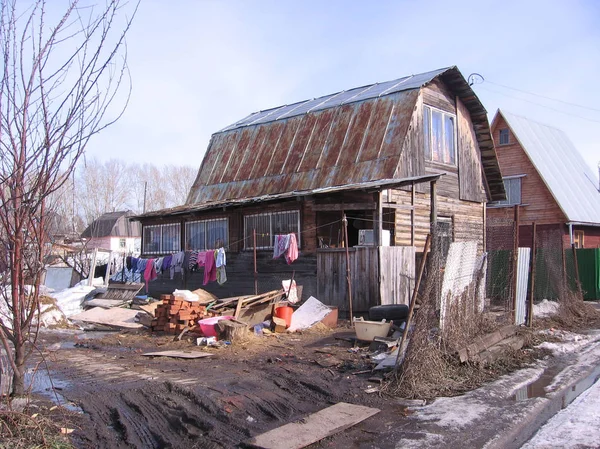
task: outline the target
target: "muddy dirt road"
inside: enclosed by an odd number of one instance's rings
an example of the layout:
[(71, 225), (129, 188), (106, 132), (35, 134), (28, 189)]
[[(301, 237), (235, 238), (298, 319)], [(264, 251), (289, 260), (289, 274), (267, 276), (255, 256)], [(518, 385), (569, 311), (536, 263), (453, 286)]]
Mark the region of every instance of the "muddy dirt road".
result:
[[(338, 338), (353, 334), (343, 331), (319, 332), (256, 338), (246, 344), (207, 349), (195, 347), (190, 341), (172, 342), (172, 338), (152, 336), (146, 333), (111, 333), (103, 338), (85, 339), (85, 335), (45, 335), (43, 344), (49, 345), (61, 341), (61, 348), (46, 356), (51, 377), (62, 382), (61, 395), (83, 410), (74, 424), (73, 443), (80, 448), (226, 448), (242, 447), (245, 440), (263, 432), (300, 419), (309, 414), (341, 401), (381, 408), (380, 413), (346, 431), (317, 443), (312, 447), (380, 448), (395, 447), (396, 435), (402, 425), (404, 409), (394, 400), (363, 392), (366, 388), (376, 386), (371, 374), (353, 374), (371, 367), (363, 352), (351, 352), (352, 343)], [(202, 350), (215, 354), (211, 357), (189, 360), (142, 356), (144, 352), (169, 349)]]

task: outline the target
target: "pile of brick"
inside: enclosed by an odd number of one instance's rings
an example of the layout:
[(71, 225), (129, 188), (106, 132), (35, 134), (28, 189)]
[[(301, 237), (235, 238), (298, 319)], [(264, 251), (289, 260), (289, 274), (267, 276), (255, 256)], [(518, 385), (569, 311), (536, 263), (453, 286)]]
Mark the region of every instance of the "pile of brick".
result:
[(206, 310), (206, 306), (195, 302), (177, 299), (172, 295), (161, 295), (162, 304), (160, 304), (156, 307), (155, 316), (151, 323), (151, 327), (152, 331), (162, 331), (172, 334), (178, 334), (188, 328), (192, 331), (199, 330), (199, 326), (197, 324), (198, 320), (219, 315), (218, 313), (214, 313)]

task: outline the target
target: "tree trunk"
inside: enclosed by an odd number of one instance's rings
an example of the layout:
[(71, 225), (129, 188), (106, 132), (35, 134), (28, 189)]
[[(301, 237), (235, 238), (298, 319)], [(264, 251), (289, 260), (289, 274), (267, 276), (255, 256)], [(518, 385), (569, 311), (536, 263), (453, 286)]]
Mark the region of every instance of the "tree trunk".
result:
[(12, 391), (11, 396), (25, 396), (25, 361), (24, 346), (23, 342), (19, 342), (15, 345), (14, 356), (15, 364), (17, 368), (13, 374)]

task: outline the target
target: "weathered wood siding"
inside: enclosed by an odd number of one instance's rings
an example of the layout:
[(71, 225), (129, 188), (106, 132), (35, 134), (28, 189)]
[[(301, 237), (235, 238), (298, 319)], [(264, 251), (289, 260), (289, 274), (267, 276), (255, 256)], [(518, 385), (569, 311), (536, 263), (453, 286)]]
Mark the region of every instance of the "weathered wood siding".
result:
[[(351, 283), (354, 313), (366, 313), (370, 307), (379, 304), (378, 252), (376, 247), (366, 247), (362, 248), (348, 248), (350, 264)], [(323, 303), (337, 307), (343, 313), (348, 314), (346, 267), (346, 254), (345, 249), (330, 249), (328, 250), (318, 250), (317, 255), (317, 298)]]
[[(363, 247), (349, 249), (351, 283), (353, 302), (353, 314), (366, 314), (370, 307), (381, 304), (408, 303), (414, 284), (415, 251), (414, 247)], [(336, 306), (344, 314), (348, 313), (347, 283), (346, 274), (346, 254), (345, 249), (330, 249), (317, 251), (317, 298), (325, 304)]]
[(415, 276), (415, 246), (390, 246), (388, 247), (379, 247), (380, 296), (380, 304), (409, 304), (411, 295), (414, 288)]
[[(499, 135), (500, 129), (505, 129), (509, 127), (501, 116), (492, 127), (492, 133), (496, 146), (499, 163), (503, 176), (525, 175), (521, 181), (521, 196), (522, 205), (520, 209), (520, 222), (530, 222), (535, 221), (539, 224), (562, 223), (566, 222), (565, 216), (534, 166), (510, 129), (509, 132), (509, 145), (499, 145)], [(513, 207), (492, 207), (488, 208), (487, 214), (489, 218), (513, 218)]]
[[(452, 218), (453, 226), (454, 241), (463, 241), (476, 240), (481, 251), (483, 247), (483, 233), (484, 227), (483, 204), (460, 200), (456, 198), (438, 195), (438, 216)], [(430, 230), (430, 198), (428, 193), (415, 193), (415, 245), (418, 252), (423, 250), (426, 237)], [(396, 221), (395, 246), (409, 246), (411, 242), (411, 219), (409, 211), (398, 210)], [(411, 193), (393, 189), (393, 200), (400, 205), (411, 206)]]
[(456, 109), (455, 96), (445, 84), (445, 83), (438, 79), (437, 79), (422, 88), (423, 96), (423, 102), (434, 107), (444, 111), (456, 114)]
[(461, 200), (480, 202), (486, 201), (482, 182), (482, 168), (480, 160), (480, 153), (473, 125), (471, 121), (469, 112), (462, 102), (457, 97), (457, 133), (459, 176), (459, 196)]

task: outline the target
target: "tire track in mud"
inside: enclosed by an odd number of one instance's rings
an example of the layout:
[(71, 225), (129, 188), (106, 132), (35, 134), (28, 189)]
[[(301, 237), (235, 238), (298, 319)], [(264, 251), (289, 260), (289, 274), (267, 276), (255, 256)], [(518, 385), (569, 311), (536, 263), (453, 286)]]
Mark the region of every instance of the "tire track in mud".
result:
[[(77, 352), (66, 354), (57, 364), (60, 372), (74, 384), (74, 388), (63, 391), (63, 395), (83, 408), (84, 430), (75, 432), (76, 446), (82, 448), (183, 448), (218, 449), (235, 447), (252, 436), (297, 419), (340, 400), (344, 393), (337, 392), (332, 379), (321, 375), (308, 377), (302, 373), (278, 367), (269, 368), (259, 364), (251, 370), (240, 370), (240, 365), (229, 366), (222, 375), (206, 368), (211, 366), (205, 362), (190, 364), (170, 361), (142, 367), (139, 372), (130, 370), (131, 360), (116, 359), (98, 354)], [(177, 372), (184, 368), (191, 371), (184, 375)]]

